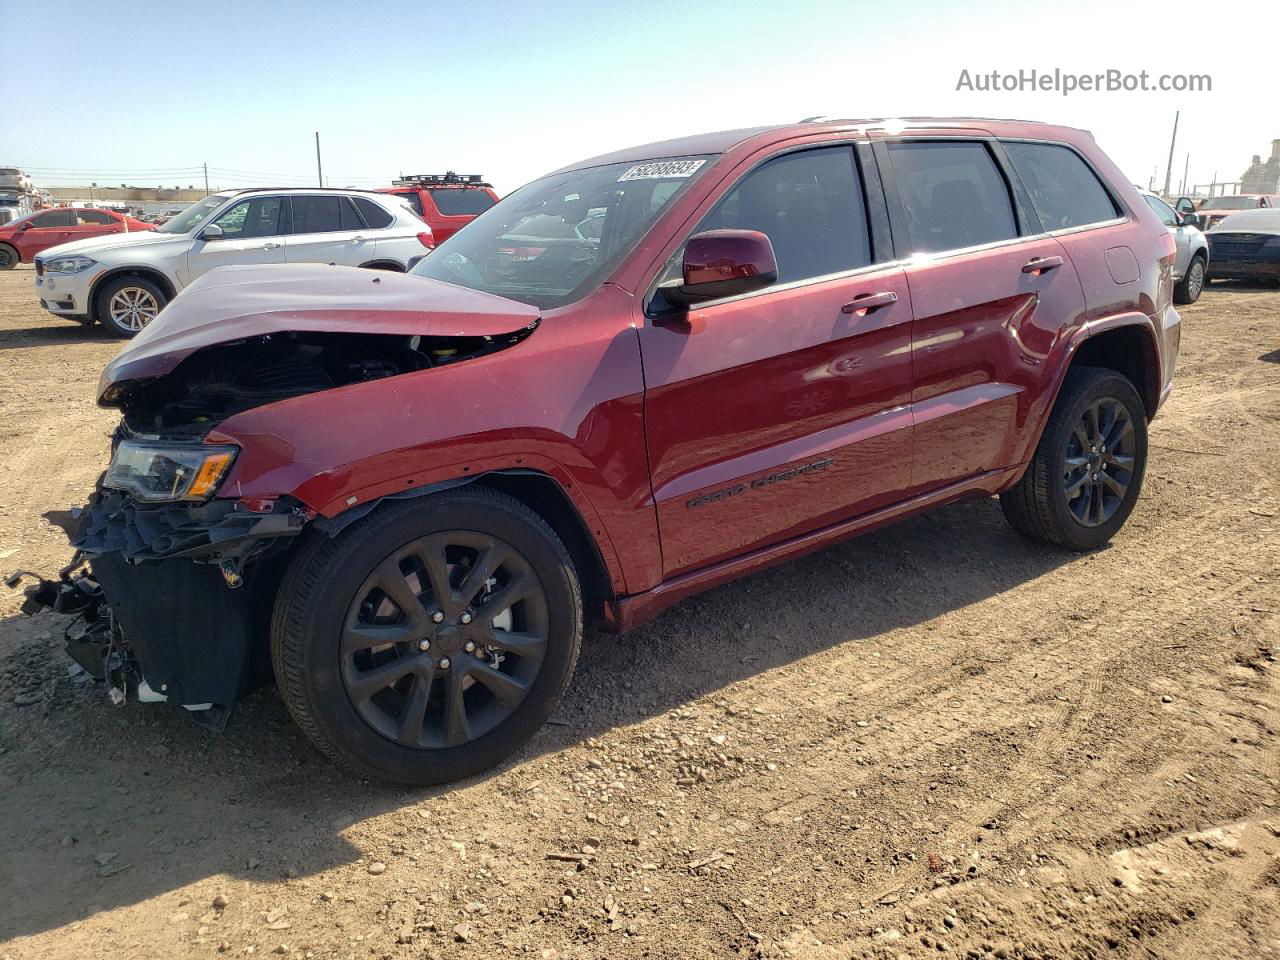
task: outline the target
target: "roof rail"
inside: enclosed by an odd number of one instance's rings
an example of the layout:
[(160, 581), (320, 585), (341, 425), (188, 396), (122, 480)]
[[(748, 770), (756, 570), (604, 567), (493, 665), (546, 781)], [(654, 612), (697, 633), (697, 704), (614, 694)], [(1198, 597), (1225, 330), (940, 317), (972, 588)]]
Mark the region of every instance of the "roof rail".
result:
[(452, 185), (487, 187), (491, 188), (491, 184), (484, 182), (482, 174), (470, 174), (462, 175), (450, 170), (443, 174), (430, 174), (402, 175), (392, 183), (397, 186)]

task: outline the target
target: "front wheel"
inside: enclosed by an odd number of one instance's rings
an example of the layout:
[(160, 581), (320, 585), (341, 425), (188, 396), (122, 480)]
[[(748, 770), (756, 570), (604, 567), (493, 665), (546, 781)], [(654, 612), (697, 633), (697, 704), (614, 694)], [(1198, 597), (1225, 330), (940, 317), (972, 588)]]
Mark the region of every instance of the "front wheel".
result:
[(96, 297), (97, 317), (106, 329), (117, 337), (132, 338), (153, 321), (169, 299), (159, 285), (145, 277), (125, 275), (105, 282)]
[(1205, 286), (1206, 269), (1204, 257), (1197, 255), (1192, 258), (1184, 278), (1174, 287), (1174, 302), (1179, 305), (1188, 305), (1196, 302), (1200, 296)]
[(577, 575), (562, 542), (539, 516), (511, 497), (480, 486), (386, 505), (332, 538), (316, 532), (291, 561), (276, 600), (272, 629), (273, 662), (280, 691), (296, 722), (320, 752), (361, 775), (415, 785), (437, 784), (469, 776), (493, 766), (522, 746), (551, 715), (573, 672), (581, 641), (582, 606)]
[(1147, 425), (1144, 406), (1131, 381), (1110, 369), (1080, 367), (1069, 372), (1038, 447), (1024, 475), (1014, 487), (1000, 495), (1001, 506), (1012, 527), (1026, 537), (1076, 551), (1092, 550), (1108, 542), (1128, 519), (1140, 492), (1147, 456)]

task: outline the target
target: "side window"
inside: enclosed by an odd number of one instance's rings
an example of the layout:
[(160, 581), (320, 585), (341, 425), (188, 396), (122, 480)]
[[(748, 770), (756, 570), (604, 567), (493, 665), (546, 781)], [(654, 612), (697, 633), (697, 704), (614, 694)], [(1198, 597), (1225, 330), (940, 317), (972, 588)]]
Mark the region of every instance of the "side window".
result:
[(420, 193), (416, 190), (396, 193), (393, 195), (408, 201), (411, 206), (420, 217), (424, 216), (424, 209)]
[(339, 202), (339, 213), (341, 229), (345, 231), (351, 231), (364, 229), (365, 225), (361, 219), (350, 197), (343, 196), (338, 198)]
[(352, 200), (363, 217), (365, 223), (368, 227), (376, 229), (385, 228), (393, 222), (393, 217), (388, 211), (377, 203), (366, 197), (353, 197)]
[(82, 210), (76, 210), (78, 225), (114, 225), (117, 221), (108, 212), (97, 210)]
[(899, 192), (905, 210), (914, 252), (941, 252), (1006, 240), (1018, 235), (1009, 189), (986, 145), (978, 142), (907, 142), (887, 144)]
[[(725, 228), (759, 230), (770, 238), (778, 264), (779, 284), (853, 269), (871, 264), (871, 251), (865, 206), (851, 148), (843, 146), (816, 149), (776, 158), (753, 170), (734, 186), (704, 218), (694, 232)], [(679, 257), (674, 268), (679, 274)]]
[(236, 203), (216, 220), (217, 225), (223, 229), (224, 235), (227, 239), (264, 237), (280, 235), (280, 221), (281, 198), (274, 196), (255, 196)]
[(444, 216), (470, 215), (475, 216), (485, 211), (496, 203), (486, 190), (459, 188), (430, 189), (431, 197), (439, 213)]
[(291, 201), (293, 216), (293, 234), (302, 234), (339, 231), (343, 229), (339, 200), (344, 198), (337, 196), (292, 196)]
[(1153, 212), (1159, 217), (1164, 225), (1172, 227), (1178, 225), (1178, 220), (1177, 215), (1172, 208), (1158, 198), (1150, 195), (1144, 195), (1144, 199)]
[(1067, 147), (1042, 143), (1006, 142), (1004, 147), (1016, 172), (1029, 194), (1045, 231), (1084, 226), (1114, 219), (1121, 214), (1098, 178), (1079, 155)]
[(32, 219), (32, 226), (37, 228), (68, 227), (75, 225), (76, 220), (74, 212), (69, 209), (60, 209), (45, 213)]

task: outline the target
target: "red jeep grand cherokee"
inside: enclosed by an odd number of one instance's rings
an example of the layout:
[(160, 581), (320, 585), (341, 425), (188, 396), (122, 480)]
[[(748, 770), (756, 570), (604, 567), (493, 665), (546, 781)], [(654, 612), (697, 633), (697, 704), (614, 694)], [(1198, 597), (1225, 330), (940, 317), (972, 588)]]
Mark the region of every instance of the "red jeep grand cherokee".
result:
[[(564, 168), (517, 190), (403, 276), (321, 265), (228, 267), (193, 283), (105, 369), (99, 402), (123, 409), (112, 461), (72, 538), (90, 572), (41, 585), (34, 596), (89, 619), (70, 649), (87, 668), (125, 694), (177, 702), (214, 725), (254, 680), (273, 675), (297, 723), (322, 751), (361, 774), (420, 784), (451, 780), (485, 769), (520, 747), (551, 714), (573, 671), (585, 622), (624, 631), (697, 591), (943, 503), (998, 494), (1011, 526), (1032, 539), (1076, 551), (1106, 544), (1135, 507), (1147, 457), (1147, 426), (1170, 389), (1180, 326), (1171, 302), (1174, 246), (1168, 231), (1086, 132), (1003, 120), (828, 121), (705, 135), (621, 151)], [(530, 256), (512, 257), (510, 236), (541, 235)], [(594, 237), (567, 228), (599, 218)]]

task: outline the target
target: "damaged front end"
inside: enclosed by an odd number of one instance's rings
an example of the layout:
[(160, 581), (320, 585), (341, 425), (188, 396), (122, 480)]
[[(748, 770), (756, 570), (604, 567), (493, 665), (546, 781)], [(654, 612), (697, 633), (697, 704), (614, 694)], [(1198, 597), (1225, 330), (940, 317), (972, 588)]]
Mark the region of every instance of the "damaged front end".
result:
[[(509, 348), (533, 333), (538, 319), (534, 308), (416, 278), (317, 268), (263, 272), (232, 268), (217, 283), (203, 279), (186, 291), (108, 366), (100, 386), (99, 403), (122, 410), (109, 466), (68, 532), (76, 557), (54, 580), (19, 571), (5, 581), (11, 588), (31, 576), (23, 609), (29, 614), (45, 608), (76, 617), (66, 632), (68, 653), (86, 672), (106, 685), (114, 703), (167, 701), (184, 707), (201, 723), (220, 730), (237, 700), (271, 677), (268, 640), (274, 600), (296, 539), (317, 517), (315, 509), (284, 489), (271, 496), (242, 497), (233, 473), (250, 448), (209, 440), (218, 425), (255, 408), (383, 379), (405, 377)], [(449, 308), (437, 312), (406, 307), (434, 293)], [(365, 297), (387, 301), (385, 311), (361, 302)], [(341, 525), (320, 521), (331, 534)], [(247, 306), (276, 308), (245, 313)], [(281, 302), (302, 305), (280, 310)]]

